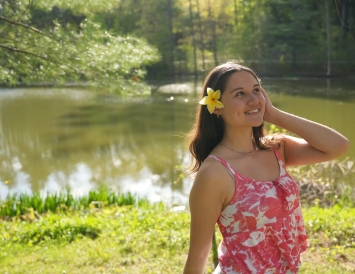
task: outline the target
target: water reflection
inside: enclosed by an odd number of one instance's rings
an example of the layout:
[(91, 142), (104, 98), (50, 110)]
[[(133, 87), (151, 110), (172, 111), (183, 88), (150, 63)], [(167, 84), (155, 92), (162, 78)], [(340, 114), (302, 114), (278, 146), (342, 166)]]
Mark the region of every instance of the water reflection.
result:
[[(1, 126), (2, 130), (0, 159), (3, 168), (1, 172), (1, 199), (10, 193), (29, 192), (33, 190), (40, 190), (44, 192), (54, 192), (62, 190), (69, 186), (75, 195), (82, 195), (88, 192), (91, 188), (104, 183), (119, 191), (132, 191), (153, 200), (163, 199), (170, 204), (185, 203), (187, 190), (184, 196), (184, 180), (173, 184), (182, 172), (176, 168), (182, 165), (187, 154), (183, 146), (183, 134), (190, 129), (193, 106), (187, 103), (185, 97), (172, 100), (170, 95), (155, 99), (125, 100), (112, 96), (113, 101), (103, 100), (102, 96), (86, 92), (87, 97), (83, 98), (76, 94), (84, 91), (70, 90), (71, 96), (67, 96), (67, 92), (58, 92), (57, 96), (53, 96), (53, 90), (48, 97), (47, 90), (37, 91), (34, 96), (30, 93), (33, 91), (13, 90), (10, 97), (6, 92), (1, 99)], [(174, 189), (180, 189), (175, 194)]]
[[(16, 89), (0, 90), (0, 200), (9, 194), (39, 190), (43, 193), (63, 191), (67, 186), (71, 188), (75, 196), (83, 195), (94, 187), (105, 184), (120, 192), (130, 191), (153, 201), (161, 200), (172, 205), (186, 204), (191, 182), (189, 178), (181, 176), (189, 162), (189, 157), (183, 142), (185, 133), (190, 129), (197, 99), (195, 89), (196, 83), (158, 87), (150, 98), (137, 98), (123, 99), (111, 94), (95, 94), (87, 91), (71, 89)], [(351, 141), (355, 141), (355, 129), (349, 125), (355, 124), (355, 92), (352, 84), (336, 82), (316, 81), (303, 82), (265, 79), (263, 83), (275, 105), (287, 111), (325, 124), (335, 128), (348, 137)], [(347, 156), (355, 156), (355, 151), (351, 150)]]

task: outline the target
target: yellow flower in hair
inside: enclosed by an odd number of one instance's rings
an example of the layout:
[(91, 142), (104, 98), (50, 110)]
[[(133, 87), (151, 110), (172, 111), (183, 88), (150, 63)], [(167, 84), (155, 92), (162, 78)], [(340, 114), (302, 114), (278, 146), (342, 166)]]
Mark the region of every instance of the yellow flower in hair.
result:
[(204, 97), (199, 103), (203, 105), (207, 105), (207, 108), (211, 115), (212, 114), (213, 114), (215, 108), (223, 108), (224, 106), (219, 100), (221, 95), (220, 90), (218, 90), (214, 91), (213, 89), (209, 88), (207, 88), (207, 96)]

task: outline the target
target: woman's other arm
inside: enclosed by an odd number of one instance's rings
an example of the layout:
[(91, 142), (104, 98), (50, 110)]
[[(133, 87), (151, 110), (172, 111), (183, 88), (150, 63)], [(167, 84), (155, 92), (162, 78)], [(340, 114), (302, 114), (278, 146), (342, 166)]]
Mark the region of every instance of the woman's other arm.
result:
[(210, 252), (213, 233), (216, 222), (221, 212), (225, 199), (224, 182), (229, 179), (225, 176), (229, 176), (223, 166), (211, 159), (207, 159), (203, 164), (197, 174), (191, 190), (189, 199), (191, 216), (190, 233), (190, 246), (183, 274), (200, 274), (204, 273), (205, 266)]
[(291, 132), (301, 137), (299, 138), (288, 136), (284, 137), (283, 148), (284, 159), (287, 165), (301, 165), (317, 163), (333, 159), (345, 153), (348, 149), (350, 145), (348, 139), (338, 132), (326, 126), (288, 113), (280, 110), (274, 107), (273, 106), (265, 91), (263, 91), (266, 101), (266, 107), (264, 117), (265, 121), (274, 124)]

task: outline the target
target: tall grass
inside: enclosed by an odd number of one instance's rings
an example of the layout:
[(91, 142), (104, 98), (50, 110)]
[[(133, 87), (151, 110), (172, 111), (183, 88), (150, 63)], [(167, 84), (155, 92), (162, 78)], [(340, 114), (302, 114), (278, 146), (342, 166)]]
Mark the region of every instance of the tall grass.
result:
[(71, 193), (69, 188), (66, 192), (64, 192), (53, 194), (49, 194), (44, 197), (41, 196), (39, 192), (34, 192), (33, 195), (24, 194), (10, 195), (4, 201), (0, 201), (0, 218), (4, 219), (19, 216), (24, 216), (28, 214), (40, 214), (48, 212), (55, 212), (75, 210), (82, 210), (91, 207), (102, 207), (106, 205), (114, 205), (119, 206), (130, 205), (134, 205), (141, 207), (149, 203), (147, 199), (143, 198), (138, 198), (130, 193), (122, 194), (118, 194), (104, 186), (97, 189), (93, 189), (85, 196), (75, 198)]
[(338, 159), (312, 165), (293, 167), (287, 169), (299, 185), (300, 195), (303, 205), (308, 206), (313, 206), (315, 205), (323, 207), (331, 207), (335, 205), (351, 207), (354, 207), (355, 203), (355, 188), (353, 187), (355, 184), (355, 168), (354, 161), (348, 158), (340, 160)]
[[(293, 167), (288, 167), (288, 171), (295, 179), (299, 186), (300, 192), (300, 196), (303, 206), (311, 206), (332, 207), (336, 205), (343, 207), (355, 207), (355, 160), (348, 158), (344, 159), (337, 159), (316, 164)], [(276, 134), (276, 136), (282, 136), (282, 134), (286, 134), (295, 136), (294, 134), (273, 124), (265, 123), (268, 134)]]

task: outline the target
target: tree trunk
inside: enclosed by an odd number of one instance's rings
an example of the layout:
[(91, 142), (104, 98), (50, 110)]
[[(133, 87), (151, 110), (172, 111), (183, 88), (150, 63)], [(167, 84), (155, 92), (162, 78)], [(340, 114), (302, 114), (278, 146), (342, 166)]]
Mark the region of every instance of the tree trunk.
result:
[[(293, 42), (292, 51), (291, 72), (296, 72), (297, 60), (297, 43)], [(297, 18), (298, 14), (297, 15), (298, 7), (298, 0), (293, 0), (293, 10), (294, 18), (292, 22), (293, 29), (295, 33), (297, 32), (298, 24)]]
[(341, 4), (341, 18), (340, 33), (339, 42), (340, 46), (342, 45), (344, 37), (344, 28), (346, 24), (346, 1), (343, 1)]
[(172, 17), (172, 0), (167, 0), (168, 16), (168, 20), (169, 26), (168, 24), (169, 30), (169, 43), (170, 59), (170, 71), (171, 75), (173, 75), (175, 74), (174, 67), (174, 43), (173, 36)]
[(190, 14), (191, 28), (191, 33), (193, 44), (193, 52), (194, 70), (194, 75), (197, 76), (197, 65), (196, 48), (196, 44), (195, 35), (194, 24), (192, 8), (192, 4), (191, 0), (189, 0), (189, 10)]
[(353, 11), (355, 8), (355, 3), (349, 3), (349, 12), (348, 16), (349, 20), (348, 18), (349, 27), (349, 31), (352, 31), (353, 27), (354, 18), (353, 15)]
[(329, 5), (328, 0), (325, 0), (326, 25), (326, 29), (327, 45), (327, 71), (326, 75), (329, 76), (331, 75), (331, 53), (330, 38), (330, 34), (329, 17)]
[(353, 37), (355, 40), (355, 31), (353, 31), (354, 29), (354, 25), (353, 27), (354, 22), (353, 9), (354, 11), (355, 7), (352, 6), (355, 6), (355, 4), (352, 2), (350, 2), (349, 7), (349, 18), (348, 22), (349, 26), (349, 31), (350, 33)]
[(210, 20), (211, 24), (212, 34), (212, 45), (214, 60), (215, 66), (219, 65), (218, 64), (217, 53), (216, 34), (216, 25), (215, 21), (212, 17), (211, 7), (210, 2), (210, 0), (208, 0), (208, 16)]
[(202, 70), (205, 71), (205, 63), (204, 46), (204, 41), (203, 37), (202, 24), (200, 15), (199, 0), (196, 0), (197, 14), (198, 23), (200, 38), (201, 49), (202, 59)]
[(235, 26), (239, 25), (238, 24), (238, 0), (234, 0), (234, 16)]
[(296, 72), (297, 66), (297, 52), (295, 48), (295, 46), (292, 50), (292, 57), (291, 66), (291, 70), (292, 72)]
[(107, 30), (110, 30), (112, 27), (112, 19), (111, 14), (106, 14), (106, 22)]

